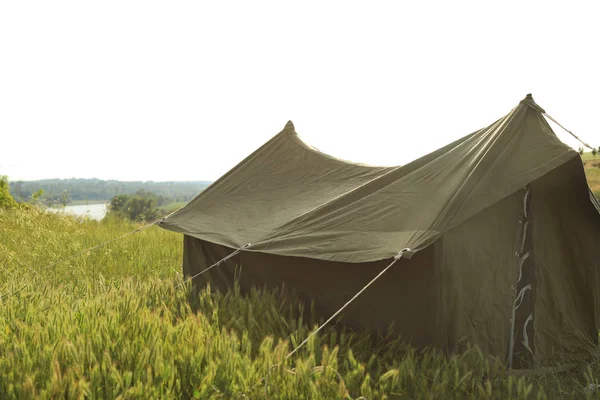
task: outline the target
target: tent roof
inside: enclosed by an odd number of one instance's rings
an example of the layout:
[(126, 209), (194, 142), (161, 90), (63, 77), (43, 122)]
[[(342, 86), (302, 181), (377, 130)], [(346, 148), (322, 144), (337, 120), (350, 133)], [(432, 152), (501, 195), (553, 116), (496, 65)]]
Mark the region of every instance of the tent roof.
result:
[(431, 244), (445, 232), (579, 154), (558, 139), (542, 115), (543, 111), (529, 94), (508, 114), (486, 127), (406, 165), (394, 167), (374, 167), (343, 161), (319, 152), (299, 139), (291, 122), (279, 133), (201, 193), (188, 204), (158, 223), (161, 227), (235, 249), (251, 242), (250, 251), (344, 262), (365, 262), (391, 258), (404, 248), (417, 251)]

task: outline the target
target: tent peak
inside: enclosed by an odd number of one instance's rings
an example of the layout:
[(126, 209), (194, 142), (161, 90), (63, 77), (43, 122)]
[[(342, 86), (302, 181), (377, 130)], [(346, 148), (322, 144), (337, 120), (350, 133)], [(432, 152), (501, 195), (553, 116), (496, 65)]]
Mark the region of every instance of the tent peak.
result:
[(530, 93), (526, 95), (526, 97), (522, 100), (521, 100), (520, 104), (524, 104), (532, 108), (541, 113), (545, 113), (545, 110), (538, 105), (534, 100), (531, 93)]
[(286, 124), (284, 128), (284, 130), (292, 130), (290, 131), (295, 132), (295, 128), (293, 123), (290, 119)]

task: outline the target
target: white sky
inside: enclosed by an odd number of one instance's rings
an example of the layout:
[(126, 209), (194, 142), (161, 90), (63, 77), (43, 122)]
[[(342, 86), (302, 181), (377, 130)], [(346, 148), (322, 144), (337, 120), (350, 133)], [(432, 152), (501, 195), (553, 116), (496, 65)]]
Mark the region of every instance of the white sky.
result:
[(215, 180), (274, 135), (291, 119), (302, 140), (336, 157), (376, 165), (401, 165), (489, 124), (510, 111), (529, 91), (546, 111), (591, 144), (600, 146), (600, 52), (600, 12), (592, 3), (534, 1), (482, 1), (340, 2), (180, 1), (75, 1), (0, 1), (0, 172), (13, 180), (70, 177), (134, 180)]

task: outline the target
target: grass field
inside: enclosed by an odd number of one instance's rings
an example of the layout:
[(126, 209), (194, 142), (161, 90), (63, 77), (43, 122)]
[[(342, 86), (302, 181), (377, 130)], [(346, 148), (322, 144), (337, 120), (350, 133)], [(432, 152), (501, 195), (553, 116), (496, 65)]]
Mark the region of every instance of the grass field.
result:
[(186, 205), (188, 203), (186, 202), (174, 202), (159, 207), (159, 208), (161, 215), (167, 215), (173, 212)]
[[(587, 365), (578, 370), (535, 377), (508, 376), (499, 364), (488, 361), (475, 349), (448, 358), (433, 351), (417, 352), (390, 335), (382, 338), (327, 328), (290, 359), (284, 357), (319, 323), (292, 293), (255, 291), (246, 297), (236, 291), (226, 294), (205, 290), (195, 297), (187, 288), (175, 289), (181, 278), (182, 239), (180, 235), (153, 227), (94, 251), (78, 254), (85, 249), (133, 230), (140, 225), (110, 218), (99, 222), (40, 212), (35, 210), (0, 210), (0, 399), (160, 399), (164, 398), (265, 399), (477, 399), (600, 398), (598, 392), (583, 391), (600, 378), (600, 364)], [(600, 181), (591, 155), (585, 162), (590, 185)], [(303, 316), (314, 322), (303, 325)]]
[(581, 156), (583, 161), (587, 179), (591, 189), (596, 195), (596, 196), (600, 198), (600, 155), (592, 156), (592, 153), (585, 153)]

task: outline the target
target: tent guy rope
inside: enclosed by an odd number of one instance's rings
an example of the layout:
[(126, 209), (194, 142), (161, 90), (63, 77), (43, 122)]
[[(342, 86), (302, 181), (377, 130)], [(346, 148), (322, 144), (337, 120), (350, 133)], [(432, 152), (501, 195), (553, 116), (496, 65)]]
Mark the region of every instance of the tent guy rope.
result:
[(238, 254), (242, 251), (250, 247), (252, 245), (249, 243), (247, 243), (236, 250), (210, 266), (206, 268), (200, 272), (188, 278), (174, 288), (176, 289), (182, 286), (186, 283), (203, 274), (209, 270), (219, 265)]
[[(395, 255), (391, 263), (387, 266), (376, 276), (370, 281), (349, 300), (326, 321), (314, 331), (308, 335), (306, 339), (303, 341), (284, 358), (287, 360), (301, 348), (315, 335), (320, 331), (349, 305), (355, 300), (370, 286), (379, 278), (399, 260), (400, 260), (405, 253), (412, 250), (408, 248), (405, 248)], [(265, 378), (260, 379), (265, 381), (265, 392), (268, 399), (268, 379), (271, 372), (274, 368), (281, 364), (277, 364), (270, 367)], [(345, 381), (337, 371), (334, 368), (333, 370), (338, 376), (345, 387)], [(367, 399), (362, 396), (357, 399)], [(295, 373), (293, 368), (290, 372)]]
[[(320, 331), (330, 322), (355, 300), (370, 286), (379, 278), (399, 260), (401, 259), (405, 252), (412, 251), (408, 248), (405, 248), (395, 255), (391, 263), (387, 266), (376, 276), (370, 281), (328, 319), (314, 331), (308, 335), (306, 339), (290, 352), (286, 357), (286, 359), (290, 357), (300, 349), (303, 345), (307, 343), (309, 339)], [(203, 274), (211, 269), (220, 265), (251, 246), (251, 244), (247, 243), (225, 257), (198, 273), (188, 278), (183, 282), (176, 286), (176, 289), (182, 286), (186, 283)]]
[(398, 253), (394, 258), (392, 262), (386, 267), (360, 290), (338, 310), (326, 321), (314, 331), (308, 335), (306, 339), (302, 342), (286, 356), (286, 359), (290, 357), (298, 351), (302, 346), (308, 342), (311, 337), (315, 335), (321, 330), (340, 313), (357, 298), (371, 285), (379, 278), (399, 260), (401, 259), (405, 252), (411, 251), (409, 248), (405, 248)]
[(589, 149), (595, 152), (599, 150), (591, 146), (585, 142), (576, 135), (571, 131), (566, 128), (556, 120), (548, 114), (547, 113), (543, 113), (546, 117), (556, 124), (564, 130), (571, 135), (582, 144)]

